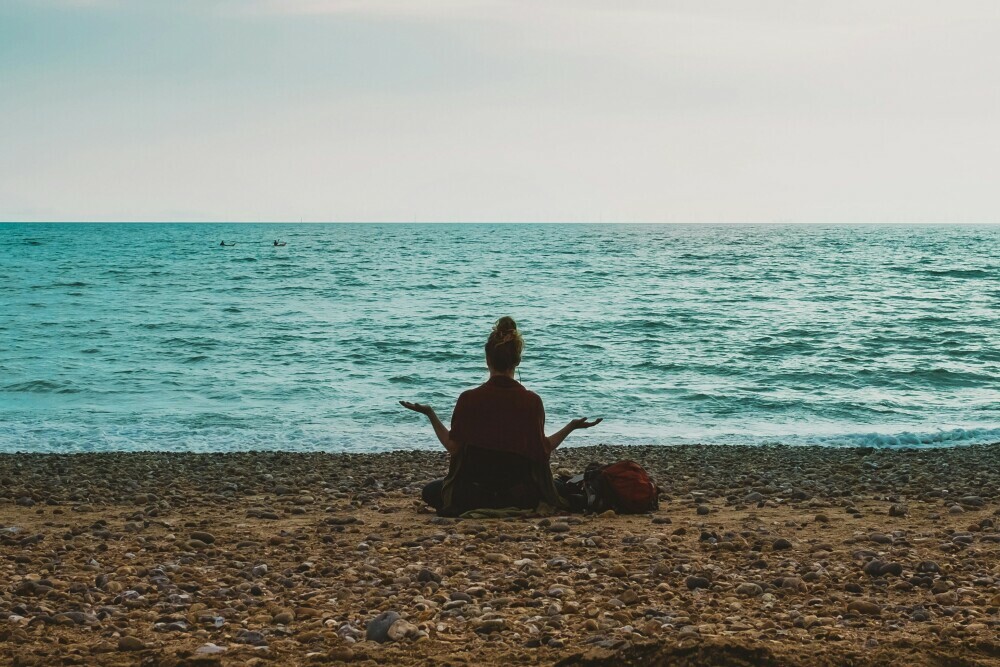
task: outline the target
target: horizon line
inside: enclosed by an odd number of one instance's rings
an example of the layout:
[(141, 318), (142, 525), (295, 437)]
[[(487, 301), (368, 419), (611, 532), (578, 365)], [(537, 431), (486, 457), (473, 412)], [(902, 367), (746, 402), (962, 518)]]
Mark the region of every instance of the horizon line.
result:
[(254, 220), (0, 220), (0, 224), (196, 224), (265, 224), (274, 225), (297, 224), (330, 225), (403, 225), (408, 224), (431, 225), (494, 225), (505, 224), (546, 225), (677, 225), (681, 226), (714, 225), (832, 225), (840, 226), (889, 225), (937, 226), (944, 225), (980, 226), (1000, 224), (1000, 220), (994, 221), (938, 221), (934, 222), (894, 221), (846, 221), (842, 222), (778, 220), (770, 221), (723, 221), (701, 222), (666, 221), (593, 220), (585, 221), (563, 220), (554, 221), (530, 220), (479, 220), (457, 221), (429, 220), (358, 220), (354, 221)]

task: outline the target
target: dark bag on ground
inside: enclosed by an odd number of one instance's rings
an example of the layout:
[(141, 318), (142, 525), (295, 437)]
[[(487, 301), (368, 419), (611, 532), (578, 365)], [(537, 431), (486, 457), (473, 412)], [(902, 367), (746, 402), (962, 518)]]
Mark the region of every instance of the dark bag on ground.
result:
[(567, 492), (587, 498), (583, 508), (574, 508), (598, 513), (610, 509), (619, 514), (635, 514), (658, 510), (658, 498), (660, 491), (647, 472), (636, 462), (629, 460), (623, 460), (608, 465), (590, 464), (584, 473), (571, 478), (565, 482)]

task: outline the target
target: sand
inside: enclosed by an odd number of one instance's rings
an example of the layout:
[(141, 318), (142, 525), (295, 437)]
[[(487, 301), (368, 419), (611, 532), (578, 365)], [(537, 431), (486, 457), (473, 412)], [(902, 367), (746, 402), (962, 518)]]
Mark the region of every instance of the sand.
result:
[[(631, 457), (649, 468), (666, 493), (657, 512), (635, 516), (573, 516), (507, 520), (439, 519), (417, 500), (421, 484), (445, 472), (445, 454), (409, 451), (375, 455), (295, 454), (291, 453), (0, 455), (0, 664), (40, 665), (479, 664), (1000, 665), (1000, 445), (924, 451), (720, 446), (578, 448), (558, 451), (553, 465), (579, 471), (589, 462)], [(372, 622), (387, 611), (389, 623)]]

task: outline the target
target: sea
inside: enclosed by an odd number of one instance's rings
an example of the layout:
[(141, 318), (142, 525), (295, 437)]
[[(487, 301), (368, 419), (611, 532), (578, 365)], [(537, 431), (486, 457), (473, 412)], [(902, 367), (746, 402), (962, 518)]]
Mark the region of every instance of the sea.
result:
[(604, 418), (599, 427), (573, 433), (564, 444), (714, 444), (936, 447), (1000, 441), (1000, 226), (807, 225), (455, 224), (35, 224), (0, 223), (0, 451), (65, 452), (153, 450), (212, 452), (255, 450), (354, 452), (441, 448), (425, 418), (398, 406), (399, 399), (431, 404), (447, 425), (458, 394), (485, 381), (484, 342), (499, 315), (515, 317), (526, 343), (518, 380), (543, 398), (550, 433), (576, 417)]

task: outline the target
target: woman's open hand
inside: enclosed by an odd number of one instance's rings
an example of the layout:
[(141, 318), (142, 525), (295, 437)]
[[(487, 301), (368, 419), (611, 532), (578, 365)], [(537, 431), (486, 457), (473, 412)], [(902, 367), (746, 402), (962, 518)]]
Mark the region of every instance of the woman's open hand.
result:
[(604, 418), (598, 418), (592, 421), (588, 421), (585, 417), (572, 420), (561, 429), (552, 435), (545, 438), (547, 444), (546, 448), (548, 452), (554, 451), (572, 431), (579, 429), (588, 429), (602, 422)]
[(400, 400), (399, 404), (406, 408), (427, 416), (434, 414), (433, 408), (429, 405), (410, 402)]
[(603, 418), (598, 418), (592, 421), (588, 421), (586, 417), (572, 420), (569, 424), (573, 430), (580, 429), (587, 429), (597, 425), (603, 421)]

